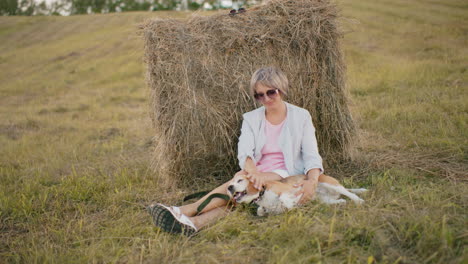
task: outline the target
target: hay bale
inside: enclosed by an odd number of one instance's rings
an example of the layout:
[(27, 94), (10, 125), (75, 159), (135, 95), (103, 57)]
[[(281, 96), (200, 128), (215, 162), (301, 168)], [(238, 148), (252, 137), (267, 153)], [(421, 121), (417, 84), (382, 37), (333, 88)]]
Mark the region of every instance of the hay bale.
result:
[(248, 93), (248, 86), (252, 73), (260, 67), (274, 65), (283, 70), (290, 80), (290, 96), (285, 100), (310, 110), (316, 129), (320, 152), (328, 166), (348, 158), (350, 144), (354, 128), (347, 104), (344, 80), (345, 68), (339, 44), (341, 34), (337, 28), (337, 7), (328, 1), (314, 0), (274, 0), (265, 5), (250, 9), (246, 13), (233, 16), (228, 16), (225, 10), (208, 17), (194, 16), (187, 20), (169, 19), (155, 19), (147, 21), (143, 27), (145, 42), (145, 59), (148, 71), (148, 84), (151, 89), (152, 116), (155, 132), (154, 168), (168, 179), (187, 179), (212, 175), (227, 179), (238, 169), (236, 156), (237, 144), (243, 113), (258, 107)]

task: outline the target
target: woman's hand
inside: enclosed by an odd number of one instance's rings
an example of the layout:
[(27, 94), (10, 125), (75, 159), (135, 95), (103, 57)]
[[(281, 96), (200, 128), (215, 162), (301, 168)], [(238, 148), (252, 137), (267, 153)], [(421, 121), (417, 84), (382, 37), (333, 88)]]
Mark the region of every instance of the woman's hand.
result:
[(301, 199), (299, 200), (298, 204), (304, 204), (309, 201), (313, 199), (315, 195), (318, 182), (312, 179), (313, 180), (307, 180), (303, 182), (303, 185), (302, 190), (296, 193), (296, 196), (298, 196), (302, 195)]
[(318, 184), (318, 179), (321, 172), (320, 169), (316, 168), (308, 171), (307, 176), (307, 180), (304, 181), (302, 190), (297, 193), (296, 192), (296, 196), (302, 195), (301, 199), (299, 200), (298, 204), (303, 204), (313, 199), (315, 195), (317, 186)]
[(257, 190), (261, 190), (265, 183), (268, 179), (267, 174), (259, 172), (255, 172), (253, 173), (249, 173), (247, 176), (247, 177), (254, 185), (254, 186)]

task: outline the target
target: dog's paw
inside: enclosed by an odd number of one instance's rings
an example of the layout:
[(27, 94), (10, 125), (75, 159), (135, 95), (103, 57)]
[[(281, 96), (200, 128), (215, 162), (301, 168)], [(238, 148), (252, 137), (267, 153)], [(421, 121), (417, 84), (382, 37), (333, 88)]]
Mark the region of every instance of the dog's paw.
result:
[(361, 188), (357, 189), (348, 189), (349, 191), (353, 193), (358, 194), (366, 193), (368, 190), (364, 188)]
[(266, 216), (266, 210), (261, 206), (257, 208), (257, 215), (260, 216)]
[(355, 203), (360, 205), (364, 203), (365, 201), (362, 199), (357, 199), (353, 201), (355, 202)]

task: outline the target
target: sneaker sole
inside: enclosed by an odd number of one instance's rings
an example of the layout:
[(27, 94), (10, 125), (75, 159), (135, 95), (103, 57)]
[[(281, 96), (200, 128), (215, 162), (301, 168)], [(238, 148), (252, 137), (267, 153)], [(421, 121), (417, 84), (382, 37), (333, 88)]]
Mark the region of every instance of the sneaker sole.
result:
[(187, 236), (192, 236), (196, 231), (191, 227), (186, 225), (179, 222), (167, 208), (159, 204), (148, 206), (147, 210), (153, 219), (153, 224), (155, 225), (164, 231), (170, 233), (179, 234), (183, 234)]

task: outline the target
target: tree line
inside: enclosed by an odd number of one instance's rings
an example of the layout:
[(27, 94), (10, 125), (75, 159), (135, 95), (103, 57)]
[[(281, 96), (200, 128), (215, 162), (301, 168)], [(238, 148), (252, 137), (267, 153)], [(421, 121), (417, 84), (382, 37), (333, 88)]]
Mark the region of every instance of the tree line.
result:
[[(58, 0), (49, 4), (44, 0), (0, 0), (0, 15), (22, 15), (26, 16), (37, 15), (70, 15), (96, 13), (106, 13), (132, 11), (139, 11), (143, 10), (147, 11), (168, 10), (196, 10), (207, 6), (211, 9), (226, 8), (221, 0)], [(243, 5), (249, 2), (260, 2), (256, 1), (239, 0), (232, 3), (238, 5)]]

